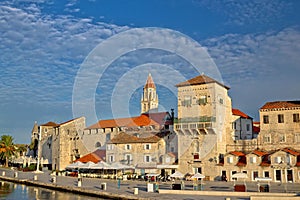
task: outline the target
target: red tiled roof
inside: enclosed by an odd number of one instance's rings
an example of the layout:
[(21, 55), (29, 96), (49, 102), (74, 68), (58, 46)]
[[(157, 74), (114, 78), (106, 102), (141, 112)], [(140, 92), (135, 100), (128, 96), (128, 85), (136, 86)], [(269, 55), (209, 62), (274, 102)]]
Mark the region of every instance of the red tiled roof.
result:
[(90, 153), (86, 155), (85, 155), (82, 157), (76, 160), (75, 161), (75, 162), (79, 161), (83, 163), (86, 163), (90, 161), (96, 163), (97, 163), (102, 160), (99, 156), (94, 153)]
[(100, 158), (101, 160), (105, 161), (106, 154), (106, 150), (104, 149), (98, 149), (94, 151), (93, 154), (94, 154)]
[(281, 150), (295, 156), (299, 156), (300, 154), (300, 153), (295, 150), (294, 150), (290, 148), (287, 147)]
[(231, 154), (237, 156), (244, 156), (246, 155), (242, 152), (236, 151), (231, 151), (233, 152), (228, 152)]
[(242, 162), (239, 162), (235, 165), (238, 166), (246, 166), (246, 163)]
[(259, 120), (258, 122), (256, 121), (252, 123), (255, 124), (260, 125), (260, 124)]
[(226, 88), (227, 89), (228, 89), (230, 88), (221, 83), (205, 75), (200, 75), (198, 76), (193, 78), (187, 81), (183, 82), (180, 83), (175, 86), (178, 87), (194, 85), (198, 85), (212, 83), (216, 83)]
[(268, 161), (262, 161), (260, 164), (260, 166), (264, 167), (268, 167), (272, 164)]
[(277, 101), (273, 102), (267, 102), (263, 107), (262, 105), (261, 109), (270, 109), (281, 108), (285, 108), (300, 107), (300, 101)]
[(237, 109), (232, 109), (232, 114), (235, 115), (245, 118), (249, 119), (253, 119), (252, 118), (241, 111)]
[(40, 125), (41, 126), (50, 126), (54, 127), (58, 125), (59, 124), (57, 124), (54, 122), (50, 122), (52, 121), (48, 122), (44, 124)]
[(157, 143), (161, 138), (155, 135), (156, 136), (144, 137), (142, 138), (134, 136), (135, 135), (130, 135), (123, 132), (122, 132), (116, 136), (107, 143), (118, 144), (122, 144), (139, 143)]
[(252, 150), (252, 153), (260, 157), (263, 156), (270, 154), (267, 152), (262, 151), (258, 150), (254, 150), (253, 152)]
[[(170, 114), (167, 112), (153, 112), (155, 113), (149, 112), (151, 113), (144, 113), (144, 115), (148, 116), (148, 117), (156, 122), (161, 125), (168, 125), (172, 124), (172, 122)], [(170, 119), (171, 120), (166, 120), (166, 117), (169, 117)]]
[(146, 126), (150, 126), (154, 125), (155, 126), (159, 125), (158, 123), (148, 117), (147, 115), (143, 114), (137, 117), (127, 118), (110, 119), (106, 120), (101, 120), (97, 122), (98, 123), (92, 125), (85, 129), (107, 128), (120, 127), (135, 127)]
[(147, 80), (145, 84), (144, 88), (156, 88), (155, 84), (150, 73), (149, 74)]

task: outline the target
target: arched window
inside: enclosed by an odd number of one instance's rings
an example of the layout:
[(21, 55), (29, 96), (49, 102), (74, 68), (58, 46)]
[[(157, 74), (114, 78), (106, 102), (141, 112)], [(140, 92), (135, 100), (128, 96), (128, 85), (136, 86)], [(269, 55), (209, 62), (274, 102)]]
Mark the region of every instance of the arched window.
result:
[(95, 147), (97, 148), (101, 147), (101, 143), (100, 142), (96, 142)]

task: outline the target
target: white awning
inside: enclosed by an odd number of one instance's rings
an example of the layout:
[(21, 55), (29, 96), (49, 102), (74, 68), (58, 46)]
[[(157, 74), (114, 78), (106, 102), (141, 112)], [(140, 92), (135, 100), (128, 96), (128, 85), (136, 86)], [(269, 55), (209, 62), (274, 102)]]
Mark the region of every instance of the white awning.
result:
[(178, 167), (178, 165), (157, 165), (157, 169), (177, 169)]

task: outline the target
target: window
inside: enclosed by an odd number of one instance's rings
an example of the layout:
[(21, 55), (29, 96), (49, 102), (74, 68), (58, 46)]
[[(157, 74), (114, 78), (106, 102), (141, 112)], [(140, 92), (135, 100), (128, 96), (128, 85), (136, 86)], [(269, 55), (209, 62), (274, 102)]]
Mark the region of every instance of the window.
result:
[(253, 171), (253, 179), (254, 181), (257, 176), (258, 178), (258, 171)]
[(182, 106), (190, 107), (192, 103), (192, 97), (190, 96), (185, 96), (183, 101), (182, 102)]
[(295, 141), (296, 143), (300, 143), (300, 133), (296, 133), (295, 136)]
[(250, 131), (250, 124), (247, 124), (246, 127), (247, 131)]
[(269, 135), (267, 135), (263, 137), (264, 144), (265, 143), (270, 143), (271, 141), (271, 136)]
[(197, 100), (197, 104), (200, 105), (205, 105), (207, 102), (207, 96), (203, 95), (205, 96), (199, 96), (201, 97)]
[(232, 129), (236, 130), (236, 122), (233, 122), (232, 125)]
[(97, 148), (101, 147), (101, 143), (100, 142), (96, 142), (95, 147)]
[(280, 135), (279, 138), (279, 142), (282, 143), (286, 142), (286, 138), (284, 133), (283, 135)]
[(278, 123), (284, 123), (284, 115), (283, 114), (279, 114), (278, 117)]
[(269, 171), (264, 171), (264, 177), (270, 177)]
[(280, 163), (281, 161), (281, 157), (275, 157), (274, 161), (275, 159), (275, 163)]
[[(106, 134), (106, 142), (110, 140), (111, 138), (111, 134)], [(105, 129), (104, 128), (104, 130), (105, 130)]]
[(256, 163), (256, 157), (250, 157), (250, 163)]
[(264, 115), (263, 118), (263, 123), (265, 124), (269, 124), (269, 116), (268, 115)]
[(147, 155), (145, 155), (144, 158), (144, 162), (150, 162), (151, 160), (151, 156)]
[(223, 104), (224, 102), (222, 98), (220, 98), (219, 101), (220, 104)]
[(109, 155), (109, 161), (110, 163), (114, 162), (114, 155)]
[(294, 115), (293, 113), (293, 122), (300, 122), (299, 113), (295, 113)]
[(149, 150), (151, 149), (151, 144), (145, 144), (144, 147), (144, 149)]
[(107, 150), (113, 150), (114, 148), (115, 147), (111, 144), (108, 144), (107, 146)]
[(126, 162), (126, 164), (131, 164), (132, 160), (132, 158), (131, 154), (125, 154), (125, 158), (124, 159)]
[(197, 153), (195, 154), (194, 155), (194, 160), (199, 160), (199, 154)]
[(125, 146), (125, 150), (131, 150), (131, 145), (130, 144), (126, 144)]
[(227, 160), (228, 163), (233, 163), (233, 157), (228, 157)]

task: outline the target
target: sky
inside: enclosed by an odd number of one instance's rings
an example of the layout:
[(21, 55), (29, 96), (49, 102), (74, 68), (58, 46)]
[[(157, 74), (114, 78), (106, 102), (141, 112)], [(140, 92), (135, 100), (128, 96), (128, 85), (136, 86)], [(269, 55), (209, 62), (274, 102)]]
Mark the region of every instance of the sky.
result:
[[(300, 66), (300, 1), (276, 0), (253, 0), (245, 1), (223, 0), (143, 0), (56, 0), (5, 0), (0, 3), (0, 135), (7, 134), (12, 135), (17, 143), (30, 143), (31, 130), (35, 121), (40, 124), (53, 121), (59, 124), (84, 114), (88, 126), (101, 119), (134, 116), (140, 115), (140, 101), (143, 84), (150, 72), (157, 86), (160, 103), (159, 108), (162, 111), (177, 107), (177, 91), (175, 84), (194, 77), (203, 72), (230, 86), (229, 94), (232, 99), (232, 105), (259, 121), (259, 108), (269, 101), (288, 100), (300, 100), (299, 84)], [(99, 62), (93, 67), (87, 67), (91, 61)], [(107, 60), (102, 55), (111, 56), (111, 60)], [(85, 113), (85, 108), (89, 109), (92, 113)]]

